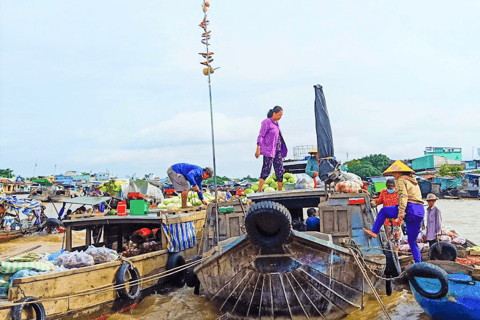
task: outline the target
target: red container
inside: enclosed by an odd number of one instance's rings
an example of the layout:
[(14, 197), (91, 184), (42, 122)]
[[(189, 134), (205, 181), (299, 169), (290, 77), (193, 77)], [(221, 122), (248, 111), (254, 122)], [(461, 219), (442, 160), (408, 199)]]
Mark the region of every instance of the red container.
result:
[(139, 199), (143, 199), (146, 200), (146, 198), (143, 194), (139, 193), (134, 193), (130, 192), (129, 194), (128, 192), (127, 198), (135, 200)]
[(117, 206), (117, 215), (120, 216), (126, 216), (126, 201), (122, 201), (124, 202), (119, 202)]
[(349, 204), (364, 204), (366, 203), (364, 198), (350, 198), (349, 200)]

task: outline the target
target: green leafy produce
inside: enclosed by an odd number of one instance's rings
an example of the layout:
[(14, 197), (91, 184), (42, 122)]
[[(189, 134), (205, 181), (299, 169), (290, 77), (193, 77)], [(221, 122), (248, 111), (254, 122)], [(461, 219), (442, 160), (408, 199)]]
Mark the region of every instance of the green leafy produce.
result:
[[(247, 189), (244, 191), (245, 195), (253, 193), (255, 193), (255, 191), (249, 188), (250, 189)], [(257, 192), (258, 190), (258, 185), (257, 187)]]
[(288, 181), (284, 176), (282, 183), (284, 184), (288, 183)]
[(271, 187), (266, 187), (268, 188), (264, 189), (264, 192), (275, 192), (276, 190), (275, 189)]
[(255, 184), (249, 189), (246, 190), (251, 190), (255, 192), (257, 192), (259, 189), (259, 185), (257, 184)]
[(296, 183), (297, 181), (297, 179), (296, 178), (292, 176), (292, 177), (288, 179), (288, 182), (291, 183)]
[(274, 179), (272, 177), (268, 177), (265, 182), (265, 183), (269, 185), (273, 182), (274, 182)]
[(284, 175), (284, 179), (288, 179), (287, 180), (293, 177), (294, 176), (290, 173), (285, 173)]
[(270, 185), (271, 188), (278, 189), (278, 183), (276, 182), (272, 182)]
[(274, 172), (271, 176), (272, 178), (272, 179), (276, 180), (276, 176)]

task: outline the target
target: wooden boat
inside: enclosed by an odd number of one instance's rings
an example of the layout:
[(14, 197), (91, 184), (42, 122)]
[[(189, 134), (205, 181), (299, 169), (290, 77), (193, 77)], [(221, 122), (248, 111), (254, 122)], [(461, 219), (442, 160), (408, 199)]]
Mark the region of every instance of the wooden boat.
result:
[(0, 231), (0, 243), (4, 243), (9, 241), (23, 236), (28, 233), (32, 233), (38, 231), (38, 226), (32, 226), (34, 227), (29, 227), (24, 229), (18, 230), (13, 230), (9, 231), (3, 230)]
[(432, 261), (434, 264), (424, 262), (415, 264), (408, 269), (407, 276), (410, 282), (410, 288), (417, 302), (429, 316), (435, 319), (442, 320), (456, 319), (475, 320), (480, 319), (480, 270), (465, 266), (449, 261)]
[[(180, 286), (184, 284), (185, 271), (180, 268), (197, 253), (196, 239), (201, 239), (206, 218), (206, 210), (199, 210), (186, 213), (178, 212), (177, 214), (161, 213), (157, 215), (120, 217), (116, 216), (77, 219), (63, 222), (65, 227), (65, 243), (67, 251), (84, 250), (89, 246), (115, 248), (120, 254), (134, 231), (144, 227), (151, 228), (160, 228), (162, 249), (119, 260), (65, 271), (14, 279), (13, 285), (8, 292), (8, 300), (0, 301), (0, 319), (9, 319), (16, 312), (12, 304), (27, 297), (32, 297), (25, 309), (35, 310), (45, 309), (46, 319), (68, 319), (79, 313), (91, 313), (92, 317), (105, 308), (138, 302), (142, 295), (159, 284), (171, 281)], [(195, 236), (190, 246), (185, 246), (177, 251), (171, 241), (177, 239), (179, 235), (170, 233), (173, 227), (181, 227), (187, 224), (193, 226)], [(76, 247), (72, 245), (72, 230), (83, 230), (85, 234), (85, 245)], [(91, 237), (94, 231), (100, 229), (103, 234), (103, 239)], [(173, 269), (168, 277), (165, 272)]]
[[(291, 230), (291, 218), (287, 208), (275, 202), (258, 202), (250, 208), (245, 218), (246, 235), (224, 241), (205, 255), (209, 257), (194, 269), (200, 284), (208, 298), (219, 304), (220, 310), (231, 314), (235, 317), (246, 318), (268, 317), (272, 318), (318, 317), (338, 319), (362, 307), (364, 294), (374, 292), (367, 284), (369, 280), (374, 288), (385, 289), (385, 282), (379, 276), (391, 271), (392, 255), (386, 256), (380, 239), (368, 239), (361, 228), (374, 222), (368, 202), (360, 201), (354, 205), (347, 204), (354, 197), (365, 200), (368, 196), (364, 194), (339, 194), (331, 196), (329, 200), (319, 206), (322, 232), (300, 232)], [(370, 268), (372, 272), (365, 273), (368, 279), (364, 279), (365, 268)], [(357, 258), (361, 259), (365, 263), (358, 262)], [(349, 245), (355, 244), (355, 249)]]

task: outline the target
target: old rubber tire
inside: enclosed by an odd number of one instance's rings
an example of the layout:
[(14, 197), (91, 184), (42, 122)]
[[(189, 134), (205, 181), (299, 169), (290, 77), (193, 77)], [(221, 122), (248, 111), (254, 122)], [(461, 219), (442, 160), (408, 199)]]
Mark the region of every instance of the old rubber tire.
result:
[(253, 243), (265, 247), (273, 247), (278, 246), (284, 243), (289, 239), (291, 232), (291, 225), (292, 223), (291, 216), (287, 208), (278, 203), (269, 201), (260, 202), (250, 207), (246, 215), (245, 221), (245, 225), (248, 236)]
[[(449, 289), (448, 280), (449, 276), (445, 271), (437, 266), (423, 262), (413, 264), (407, 270), (406, 275), (411, 284), (419, 294), (426, 298), (433, 299), (439, 299), (443, 297), (447, 294)], [(438, 292), (428, 292), (421, 288), (417, 281), (415, 277), (438, 279), (440, 281), (441, 287)]]
[(398, 277), (401, 273), (401, 267), (399, 259), (397, 254), (393, 248), (392, 244), (389, 240), (387, 246), (383, 251), (386, 258), (386, 265), (384, 273), (385, 276), (395, 278), (393, 277)]
[[(193, 272), (196, 265), (187, 269), (185, 279), (186, 277), (186, 285), (191, 288), (196, 286), (200, 283), (198, 278), (196, 274)], [(203, 258), (202, 257), (197, 255), (196, 255), (192, 258), (191, 262), (197, 261)]]
[[(456, 261), (457, 257), (457, 250), (455, 246), (455, 245), (445, 242), (436, 242), (429, 250), (429, 260), (439, 260), (452, 261)], [(439, 247), (440, 245), (441, 249), (439, 251)]]
[[(140, 275), (138, 270), (134, 266), (129, 264), (130, 263), (126, 263), (121, 265), (117, 272), (115, 276), (115, 285), (120, 285), (126, 283), (126, 277), (127, 271), (132, 279), (127, 281), (133, 281), (140, 280)], [(128, 300), (133, 300), (137, 298), (140, 294), (141, 289), (140, 282), (136, 282), (134, 285), (130, 285), (130, 288), (122, 287), (117, 289), (117, 293), (120, 298)]]
[[(185, 265), (185, 261), (184, 259), (180, 254), (176, 253), (171, 253), (168, 258), (166, 266), (166, 270), (170, 270)], [(169, 282), (173, 285), (177, 287), (182, 287), (185, 285), (186, 277), (186, 270), (184, 269), (179, 271), (178, 271), (170, 275), (170, 280)]]
[(29, 305), (32, 306), (32, 307), (35, 312), (35, 319), (38, 320), (45, 320), (46, 318), (46, 312), (44, 306), (39, 302), (33, 302), (37, 300), (37, 298), (29, 296), (16, 301), (18, 302), (15, 303), (27, 302), (23, 305), (18, 305), (13, 307), (12, 309), (11, 316), (12, 320), (21, 320), (22, 318), (22, 310), (24, 309), (25, 305)]

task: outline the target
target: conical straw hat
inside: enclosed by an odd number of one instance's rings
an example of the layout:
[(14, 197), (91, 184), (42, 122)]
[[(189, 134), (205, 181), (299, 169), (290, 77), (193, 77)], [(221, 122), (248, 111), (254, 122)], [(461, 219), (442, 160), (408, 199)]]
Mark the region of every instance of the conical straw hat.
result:
[(414, 171), (402, 162), (400, 160), (396, 160), (391, 166), (384, 171), (383, 175), (390, 175), (395, 172), (409, 172), (407, 173), (414, 172)]
[(307, 153), (311, 154), (314, 153), (318, 153), (317, 147), (316, 146)]

